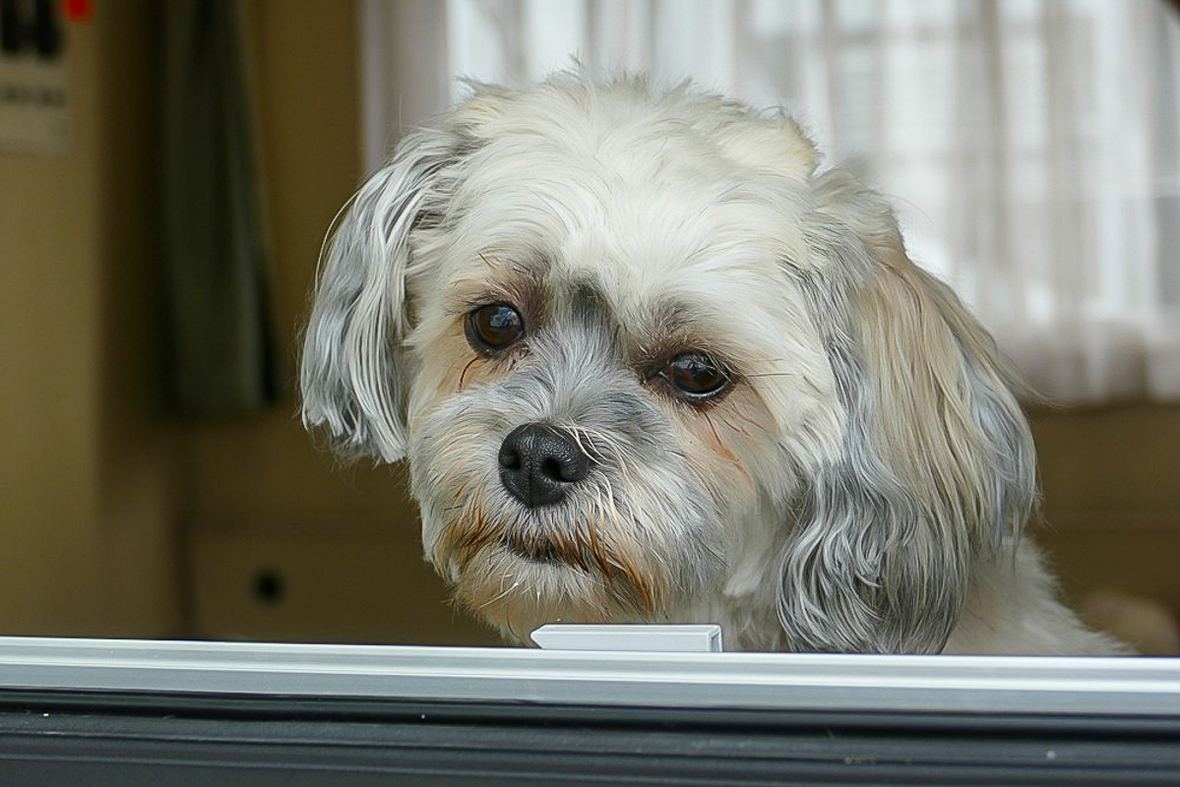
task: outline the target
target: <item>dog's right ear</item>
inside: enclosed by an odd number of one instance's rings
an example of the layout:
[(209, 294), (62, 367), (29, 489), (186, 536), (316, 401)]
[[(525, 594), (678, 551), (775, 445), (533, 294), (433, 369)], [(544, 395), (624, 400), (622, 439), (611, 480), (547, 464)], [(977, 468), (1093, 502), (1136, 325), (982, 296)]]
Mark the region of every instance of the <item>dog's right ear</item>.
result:
[(302, 417), (305, 427), (325, 426), (338, 449), (348, 455), (367, 455), (391, 463), (403, 457), (406, 449), (405, 401), (407, 373), (401, 347), (409, 328), (406, 289), (407, 268), (412, 264), (408, 238), (414, 226), (438, 220), (438, 209), (445, 206), (445, 196), (439, 193), (446, 169), (458, 160), (461, 147), (453, 131), (421, 130), (404, 139), (391, 162), (368, 180), (342, 210), (339, 222), (321, 254), (317, 289), (303, 344), (301, 373)]

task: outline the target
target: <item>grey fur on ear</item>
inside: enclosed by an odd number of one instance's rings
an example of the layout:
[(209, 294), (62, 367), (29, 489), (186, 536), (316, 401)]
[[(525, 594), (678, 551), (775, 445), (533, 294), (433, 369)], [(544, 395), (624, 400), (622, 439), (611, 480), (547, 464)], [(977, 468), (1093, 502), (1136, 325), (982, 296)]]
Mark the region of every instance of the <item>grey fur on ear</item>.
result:
[(353, 197), (321, 255), (319, 279), (303, 346), (301, 371), (302, 417), (306, 427), (324, 426), (342, 453), (371, 456), (389, 463), (403, 458), (406, 446), (404, 403), (407, 376), (400, 346), (407, 332), (406, 275), (410, 262), (409, 235), (441, 170), (457, 159), (455, 139), (448, 132), (423, 130), (405, 138), (391, 162), (369, 179)]
[(943, 648), (961, 612), (977, 559), (997, 559), (1033, 513), (1037, 500), (1034, 447), (1029, 427), (1011, 390), (1020, 387), (988, 336), (948, 288), (909, 261), (889, 210), (880, 199), (837, 171), (814, 181), (816, 208), (806, 223), (814, 251), (828, 260), (819, 274), (785, 265), (807, 296), (835, 376), (846, 423), (842, 456), (820, 468), (803, 469), (808, 482), (783, 560), (780, 617), (792, 649), (897, 652), (938, 652)]

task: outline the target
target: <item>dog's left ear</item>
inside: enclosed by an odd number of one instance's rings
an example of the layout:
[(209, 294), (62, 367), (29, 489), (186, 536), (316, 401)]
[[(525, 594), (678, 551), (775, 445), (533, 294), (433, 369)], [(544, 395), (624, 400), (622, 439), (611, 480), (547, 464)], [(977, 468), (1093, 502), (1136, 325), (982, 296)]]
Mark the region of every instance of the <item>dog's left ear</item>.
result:
[(448, 166), (457, 163), (462, 142), (453, 130), (423, 129), (403, 140), (391, 162), (367, 181), (342, 211), (339, 224), (325, 245), (313, 307), (304, 339), (301, 370), (302, 414), (306, 427), (325, 426), (339, 449), (345, 454), (368, 455), (391, 463), (405, 454), (406, 434), (404, 403), (407, 374), (401, 346), (409, 327), (406, 280), (413, 263), (409, 242), (411, 230), (418, 224), (437, 221), (446, 196), (440, 194)]
[(785, 266), (806, 294), (835, 378), (845, 426), (839, 457), (810, 472), (801, 511), (784, 556), (780, 615), (793, 649), (895, 652), (939, 652), (944, 646), (962, 610), (977, 560), (996, 558), (1004, 538), (1020, 531), (1036, 505), (1035, 450), (1028, 425), (1012, 391), (1018, 384), (990, 338), (947, 287), (908, 260), (891, 212), (880, 198), (837, 170), (813, 179), (814, 210), (805, 224), (810, 246), (823, 260), (815, 267)]

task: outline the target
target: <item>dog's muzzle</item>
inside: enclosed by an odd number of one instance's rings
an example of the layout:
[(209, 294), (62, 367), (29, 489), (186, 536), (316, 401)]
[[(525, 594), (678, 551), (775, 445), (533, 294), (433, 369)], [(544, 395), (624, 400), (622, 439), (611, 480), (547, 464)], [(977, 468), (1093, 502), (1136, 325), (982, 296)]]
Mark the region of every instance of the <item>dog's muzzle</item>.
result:
[(501, 482), (508, 492), (527, 507), (532, 508), (556, 503), (563, 499), (569, 487), (587, 477), (591, 460), (568, 432), (544, 423), (528, 423), (514, 429), (504, 440), (498, 454)]

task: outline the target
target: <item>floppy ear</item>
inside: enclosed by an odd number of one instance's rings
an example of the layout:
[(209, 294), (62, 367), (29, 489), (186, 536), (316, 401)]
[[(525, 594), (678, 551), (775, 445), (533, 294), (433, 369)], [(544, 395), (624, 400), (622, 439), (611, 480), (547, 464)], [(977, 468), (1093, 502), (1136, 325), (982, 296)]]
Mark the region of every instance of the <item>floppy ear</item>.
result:
[(425, 130), (405, 138), (391, 162), (367, 181), (342, 211), (342, 217), (321, 254), (319, 279), (303, 346), (301, 376), (302, 414), (305, 427), (325, 426), (341, 451), (350, 454), (366, 454), (391, 463), (401, 459), (406, 449), (404, 402), (407, 373), (401, 347), (409, 327), (406, 293), (407, 270), (412, 264), (408, 238), (416, 223), (437, 220), (443, 171), (458, 160), (459, 140), (450, 132)]
[(988, 336), (949, 289), (909, 261), (890, 211), (879, 198), (837, 171), (815, 180), (816, 208), (807, 222), (811, 247), (826, 258), (817, 274), (788, 266), (806, 292), (833, 371), (846, 424), (840, 458), (813, 470), (784, 559), (779, 612), (793, 649), (936, 653), (943, 648), (961, 612), (976, 560), (997, 559), (1007, 536), (1018, 533), (1036, 506), (1035, 452), (1029, 428), (1011, 389), (1018, 384)]

